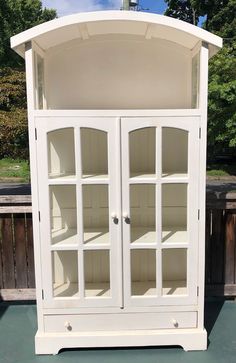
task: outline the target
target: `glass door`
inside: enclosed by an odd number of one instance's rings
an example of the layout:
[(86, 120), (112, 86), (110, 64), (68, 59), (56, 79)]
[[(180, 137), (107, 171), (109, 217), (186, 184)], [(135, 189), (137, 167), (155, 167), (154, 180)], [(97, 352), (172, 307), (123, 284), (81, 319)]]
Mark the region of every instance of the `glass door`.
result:
[(122, 262), (121, 258), (120, 195), (119, 150), (118, 120), (106, 118), (62, 118), (38, 119), (37, 124), (38, 141), (39, 191), (40, 217), (40, 230), (42, 245), (42, 274), (44, 289), (44, 307), (83, 307), (120, 306), (122, 301), (121, 290), (121, 283), (122, 275), (121, 268)]
[(198, 216), (197, 184), (198, 176), (198, 125), (199, 121), (197, 117), (173, 118), (164, 117), (160, 118), (126, 118), (122, 119), (122, 183), (123, 234), (124, 264), (124, 297), (125, 305), (141, 306), (185, 304), (195, 303), (197, 298), (197, 260)]

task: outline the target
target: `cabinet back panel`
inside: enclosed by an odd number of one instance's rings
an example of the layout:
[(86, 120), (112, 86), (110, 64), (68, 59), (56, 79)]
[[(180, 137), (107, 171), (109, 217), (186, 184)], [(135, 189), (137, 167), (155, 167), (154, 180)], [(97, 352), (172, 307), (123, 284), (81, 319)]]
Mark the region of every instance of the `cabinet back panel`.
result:
[(139, 227), (142, 226), (155, 226), (155, 185), (147, 184), (134, 184), (130, 186), (130, 201), (131, 211), (130, 215), (131, 219), (131, 229), (133, 225)]
[(155, 154), (156, 150), (155, 145), (155, 132), (156, 128), (152, 127), (140, 129), (130, 132), (129, 137), (130, 166), (130, 175), (135, 174), (141, 172), (145, 173), (155, 174)]
[(109, 222), (108, 215), (109, 211), (108, 204), (108, 185), (83, 185), (83, 219), (85, 228), (103, 227), (108, 228)]
[(46, 61), (46, 85), (47, 103), (49, 109), (120, 109), (191, 108), (191, 57), (185, 48), (163, 40), (145, 40), (141, 37), (132, 39), (124, 35), (114, 39), (105, 39), (101, 36), (95, 40), (73, 42), (73, 45), (55, 49), (48, 57)]
[(91, 174), (108, 174), (108, 160), (107, 137), (107, 133), (102, 131), (86, 128), (81, 128), (81, 141), (82, 173), (90, 175)]
[(188, 165), (188, 132), (186, 131), (174, 128), (162, 128), (162, 173), (187, 173)]
[(75, 174), (75, 157), (74, 136), (74, 132), (73, 128), (67, 128), (63, 129), (57, 130), (48, 133), (48, 159), (49, 175), (54, 176), (70, 174)]

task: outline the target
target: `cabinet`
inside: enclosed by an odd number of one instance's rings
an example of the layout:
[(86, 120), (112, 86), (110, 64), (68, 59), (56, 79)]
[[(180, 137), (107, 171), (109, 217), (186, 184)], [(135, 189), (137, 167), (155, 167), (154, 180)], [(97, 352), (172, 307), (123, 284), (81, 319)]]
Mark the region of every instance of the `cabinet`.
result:
[[(95, 347), (163, 345), (181, 345), (186, 350), (206, 350), (207, 336), (203, 324), (204, 280), (204, 226), (207, 83), (207, 60), (222, 46), (220, 38), (187, 24), (161, 16), (128, 12), (100, 12), (89, 14), (80, 14), (41, 25), (12, 38), (12, 47), (20, 54), (25, 51), (27, 80), (34, 230), (35, 261), (37, 289), (38, 329), (35, 340), (37, 354), (57, 353), (62, 347)], [(126, 66), (132, 67), (127, 74)]]

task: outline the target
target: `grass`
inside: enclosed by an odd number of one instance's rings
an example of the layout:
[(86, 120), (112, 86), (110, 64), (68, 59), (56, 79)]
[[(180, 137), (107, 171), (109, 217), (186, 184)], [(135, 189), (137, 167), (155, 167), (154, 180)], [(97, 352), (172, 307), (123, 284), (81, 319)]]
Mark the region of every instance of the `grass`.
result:
[(229, 164), (220, 163), (218, 164), (215, 163), (207, 165), (207, 176), (216, 177), (218, 178), (223, 177), (236, 177), (236, 163), (227, 163)]
[[(4, 159), (0, 159), (0, 182), (19, 182), (28, 183), (30, 179), (29, 161), (25, 160), (6, 158), (2, 158)], [(218, 179), (226, 177), (228, 178), (232, 177), (236, 177), (236, 163), (228, 164), (218, 163), (212, 163), (207, 166), (207, 176), (214, 177)]]
[(6, 158), (2, 158), (4, 159), (0, 159), (0, 182), (19, 182), (28, 183), (30, 179), (30, 177), (29, 162), (25, 160)]

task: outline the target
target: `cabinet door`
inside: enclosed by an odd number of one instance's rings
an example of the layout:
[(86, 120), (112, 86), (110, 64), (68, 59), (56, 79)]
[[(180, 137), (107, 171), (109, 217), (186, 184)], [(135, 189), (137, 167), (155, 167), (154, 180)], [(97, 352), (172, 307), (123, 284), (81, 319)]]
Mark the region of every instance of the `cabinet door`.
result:
[(83, 307), (120, 306), (122, 298), (121, 293), (121, 232), (119, 211), (120, 203), (119, 130), (119, 120), (107, 118), (41, 118), (37, 120), (37, 126), (38, 182), (40, 211), (41, 219), (40, 223), (41, 245), (42, 275), (45, 307)]
[(122, 140), (122, 199), (123, 219), (124, 299), (125, 305), (140, 306), (188, 304), (197, 303), (197, 270), (198, 236), (198, 147), (199, 143), (198, 136), (199, 117), (161, 117), (159, 118), (123, 118), (121, 130)]

